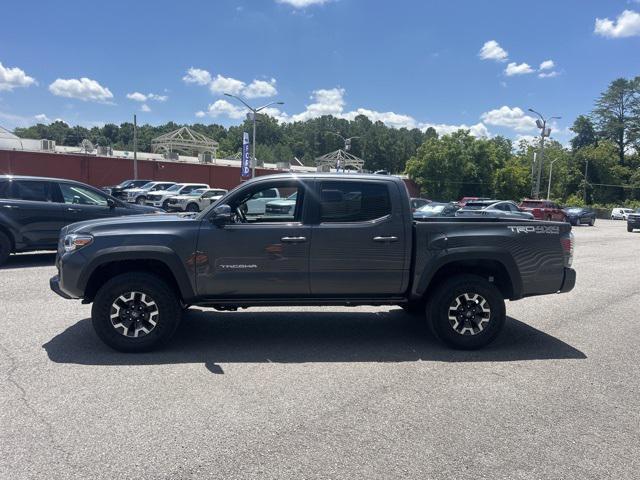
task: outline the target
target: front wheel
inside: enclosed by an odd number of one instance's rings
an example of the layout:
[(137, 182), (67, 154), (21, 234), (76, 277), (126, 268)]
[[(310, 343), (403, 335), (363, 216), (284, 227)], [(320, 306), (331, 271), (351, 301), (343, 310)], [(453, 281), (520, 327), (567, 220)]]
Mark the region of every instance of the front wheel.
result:
[(118, 275), (110, 279), (101, 287), (96, 296), (92, 308), (92, 324), (99, 338), (113, 349), (124, 352), (142, 352), (151, 350), (167, 342), (178, 327), (181, 316), (181, 306), (177, 297), (165, 282), (150, 274), (134, 272)]
[(430, 297), (427, 306), (427, 319), (433, 332), (441, 341), (454, 348), (467, 350), (476, 349), (486, 346), (494, 340), (503, 328), (506, 317), (504, 299), (497, 287), (482, 277), (474, 275), (459, 275), (451, 278), (440, 285)]
[(191, 212), (199, 212), (200, 210), (197, 204), (195, 203), (189, 203), (186, 208), (186, 211)]
[(594, 226), (595, 222), (595, 219), (591, 218), (593, 219), (590, 219), (589, 225), (592, 226)]
[(627, 225), (627, 232), (633, 232), (633, 228), (629, 225)]
[(136, 198), (135, 203), (139, 205), (144, 205), (146, 201), (146, 197), (142, 196)]

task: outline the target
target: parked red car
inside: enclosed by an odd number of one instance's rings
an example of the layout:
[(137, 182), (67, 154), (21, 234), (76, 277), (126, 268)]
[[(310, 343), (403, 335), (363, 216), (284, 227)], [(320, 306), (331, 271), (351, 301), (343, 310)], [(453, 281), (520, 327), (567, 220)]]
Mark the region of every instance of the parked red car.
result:
[(559, 221), (563, 222), (566, 221), (566, 216), (558, 204), (552, 201), (546, 200), (524, 199), (519, 206), (521, 210), (532, 213), (536, 220)]

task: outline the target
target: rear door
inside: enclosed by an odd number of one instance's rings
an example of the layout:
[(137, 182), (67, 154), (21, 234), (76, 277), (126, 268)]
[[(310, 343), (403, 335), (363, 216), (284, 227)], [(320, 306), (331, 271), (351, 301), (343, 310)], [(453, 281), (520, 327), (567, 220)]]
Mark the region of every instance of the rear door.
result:
[(317, 205), (317, 224), (313, 226), (310, 256), (310, 280), (312, 296), (336, 296), (399, 295), (403, 287), (404, 266), (407, 244), (405, 229), (405, 216), (410, 212), (403, 212), (401, 203), (391, 201), (398, 196), (396, 183), (367, 180), (320, 180), (316, 191)]
[(47, 249), (56, 247), (60, 229), (68, 223), (67, 218), (68, 214), (54, 201), (54, 184), (47, 180), (16, 179), (12, 181), (11, 195), (13, 199), (9, 209), (17, 235), (16, 242), (24, 244), (22, 248), (40, 248)]

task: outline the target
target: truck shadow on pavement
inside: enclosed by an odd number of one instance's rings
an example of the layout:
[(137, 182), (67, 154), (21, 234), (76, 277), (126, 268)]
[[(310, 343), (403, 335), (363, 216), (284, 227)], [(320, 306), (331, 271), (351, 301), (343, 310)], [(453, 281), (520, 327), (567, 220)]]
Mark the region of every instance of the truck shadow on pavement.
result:
[(387, 312), (263, 312), (218, 312), (191, 310), (184, 316), (182, 324), (169, 344), (164, 349), (144, 354), (125, 354), (111, 350), (96, 337), (89, 319), (81, 320), (42, 346), (52, 362), (88, 365), (145, 365), (191, 363), (203, 363), (213, 373), (224, 373), (220, 364), (235, 363), (377, 362), (411, 362), (415, 361), (466, 362), (541, 360), (554, 359), (586, 359), (585, 354), (560, 340), (512, 318), (508, 318), (504, 331), (496, 341), (485, 349), (468, 352), (448, 349), (431, 336), (424, 324), (398, 309)]
[(56, 254), (55, 252), (50, 252), (46, 253), (34, 253), (24, 254), (10, 255), (6, 262), (0, 268), (0, 270), (11, 269), (50, 266), (54, 266)]

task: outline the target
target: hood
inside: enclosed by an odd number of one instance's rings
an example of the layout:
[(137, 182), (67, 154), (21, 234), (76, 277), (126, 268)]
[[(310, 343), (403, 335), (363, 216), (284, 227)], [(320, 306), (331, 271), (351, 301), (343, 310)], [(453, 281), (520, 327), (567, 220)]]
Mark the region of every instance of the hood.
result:
[(132, 229), (139, 226), (151, 227), (155, 225), (161, 226), (172, 222), (194, 221), (194, 216), (183, 215), (159, 214), (149, 214), (145, 215), (133, 215), (118, 217), (112, 217), (90, 220), (79, 222), (69, 225), (66, 229), (66, 233), (91, 233), (97, 230), (112, 229), (121, 227), (125, 229)]
[(162, 213), (164, 213), (164, 210), (151, 206), (142, 205), (134, 204), (130, 204), (125, 207), (128, 209), (139, 214)]

